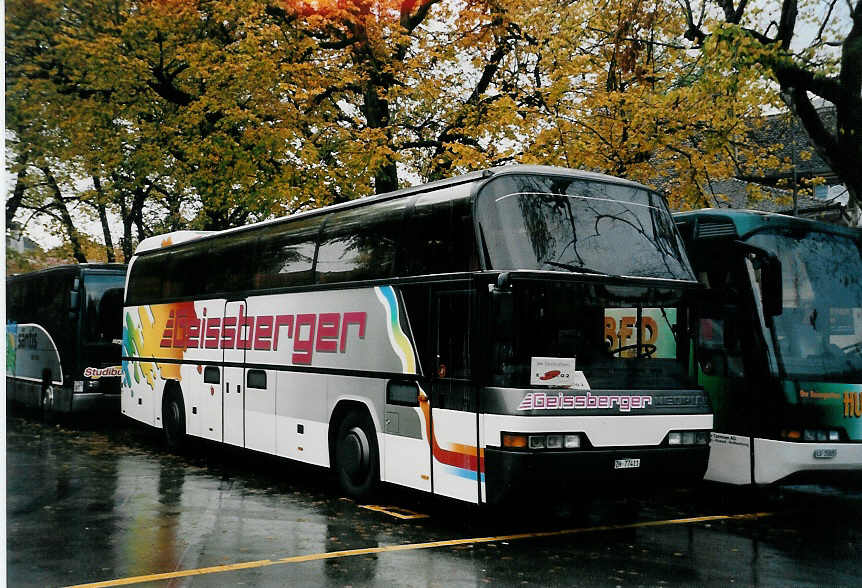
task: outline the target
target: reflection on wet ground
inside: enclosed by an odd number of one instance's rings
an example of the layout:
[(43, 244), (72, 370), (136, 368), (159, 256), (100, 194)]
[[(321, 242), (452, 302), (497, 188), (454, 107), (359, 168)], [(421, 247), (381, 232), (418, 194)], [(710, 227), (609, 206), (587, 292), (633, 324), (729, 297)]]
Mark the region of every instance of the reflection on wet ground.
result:
[[(283, 585), (370, 586), (593, 585), (857, 585), (862, 525), (862, 492), (816, 488), (782, 489), (757, 498), (712, 485), (649, 494), (632, 487), (630, 496), (559, 497), (552, 488), (538, 488), (521, 503), (490, 512), (400, 489), (384, 488), (375, 503), (429, 515), (421, 519), (403, 519), (365, 508), (339, 496), (327, 472), (278, 459), (201, 443), (180, 456), (165, 453), (155, 432), (127, 423), (111, 427), (44, 424), (18, 416), (7, 418), (7, 578), (10, 586), (59, 586), (259, 561), (256, 567), (174, 578), (149, 584), (174, 586)], [(679, 522), (680, 518), (755, 512), (773, 513), (765, 518)], [(424, 548), (428, 542), (488, 537), (487, 541)], [(550, 531), (548, 536), (521, 539), (501, 536)], [(310, 561), (278, 563), (279, 558), (312, 555)], [(379, 553), (342, 553), (376, 547)], [(667, 521), (655, 526), (639, 526), (648, 521)]]

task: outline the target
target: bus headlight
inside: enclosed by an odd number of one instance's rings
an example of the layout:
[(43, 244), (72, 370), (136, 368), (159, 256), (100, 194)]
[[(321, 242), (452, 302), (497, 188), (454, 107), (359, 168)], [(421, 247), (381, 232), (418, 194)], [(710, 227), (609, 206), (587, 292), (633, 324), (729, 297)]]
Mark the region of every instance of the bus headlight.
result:
[(673, 431), (668, 434), (667, 439), (668, 445), (681, 446), (708, 445), (710, 436), (709, 431), (701, 430), (693, 430), (691, 431)]
[(568, 449), (580, 448), (581, 444), (580, 436), (576, 434), (566, 434), (564, 437), (564, 447)]
[(529, 435), (529, 449), (544, 449), (546, 445), (545, 441), (546, 437), (543, 435)]
[[(839, 430), (831, 429), (804, 429), (802, 433), (802, 441), (818, 442), (828, 441), (837, 442), (841, 440), (841, 434)], [(795, 437), (787, 435), (790, 439)]]
[(501, 444), (503, 448), (518, 449), (545, 450), (578, 449), (582, 447), (581, 434), (577, 433), (522, 434), (514, 433), (502, 433), (501, 438)]

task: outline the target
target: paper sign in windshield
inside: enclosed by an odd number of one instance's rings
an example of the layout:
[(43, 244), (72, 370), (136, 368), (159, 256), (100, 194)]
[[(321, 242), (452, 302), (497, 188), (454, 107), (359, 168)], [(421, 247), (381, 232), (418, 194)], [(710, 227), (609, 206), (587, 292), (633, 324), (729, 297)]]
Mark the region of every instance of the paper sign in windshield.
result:
[(531, 357), (531, 386), (572, 387), (575, 375), (575, 358), (537, 357)]

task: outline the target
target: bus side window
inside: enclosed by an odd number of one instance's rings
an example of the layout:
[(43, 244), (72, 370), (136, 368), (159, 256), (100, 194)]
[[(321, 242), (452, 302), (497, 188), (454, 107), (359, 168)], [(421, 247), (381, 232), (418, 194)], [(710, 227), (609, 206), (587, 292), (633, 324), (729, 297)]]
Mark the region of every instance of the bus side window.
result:
[[(471, 214), (471, 202), (467, 195), (463, 198), (456, 198), (447, 190), (418, 195), (415, 207), (407, 224), (408, 228), (403, 239), (403, 253), (400, 264), (403, 275), (416, 275), (461, 272), (479, 268), (479, 262)], [(461, 189), (456, 186), (453, 190)]]
[(251, 289), (256, 256), (256, 237), (253, 233), (242, 232), (220, 240), (212, 246), (206, 260), (206, 275), (205, 293), (209, 295), (222, 292), (244, 292)]
[(247, 372), (247, 388), (260, 389), (266, 390), (267, 386), (267, 378), (265, 370), (252, 369)]
[(316, 278), (318, 283), (330, 283), (344, 281), (379, 279), (394, 276), (394, 261), (403, 226), (403, 212), (407, 199), (397, 199), (355, 209), (350, 209), (334, 213), (327, 222), (318, 248), (316, 266)]
[(314, 282), (313, 265), (318, 233), (321, 221), (319, 217), (307, 218), (274, 227), (272, 231), (263, 233), (260, 238), (254, 272), (253, 289), (274, 288), (309, 285)]
[(169, 252), (159, 252), (141, 257), (135, 261), (131, 269), (130, 283), (135, 287), (129, 290), (126, 303), (131, 306), (155, 302), (162, 299), (162, 280), (169, 257)]

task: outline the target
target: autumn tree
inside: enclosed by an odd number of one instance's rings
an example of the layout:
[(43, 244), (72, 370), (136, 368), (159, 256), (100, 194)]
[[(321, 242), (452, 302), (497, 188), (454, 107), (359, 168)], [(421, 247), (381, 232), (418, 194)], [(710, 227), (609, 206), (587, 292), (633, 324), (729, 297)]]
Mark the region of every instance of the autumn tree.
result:
[(777, 97), (761, 80), (756, 69), (728, 68), (723, 64), (689, 52), (678, 32), (682, 22), (677, 5), (669, 0), (637, 0), (631, 3), (591, 0), (574, 4), (555, 0), (539, 0), (528, 10), (520, 10), (515, 22), (531, 40), (521, 61), (524, 76), (531, 82), (531, 92), (522, 99), (522, 108), (534, 125), (526, 137), (522, 161), (578, 167), (622, 176), (665, 189), (672, 206), (680, 208), (720, 204), (722, 196), (712, 192), (713, 181), (740, 175), (744, 168), (780, 164), (769, 148), (752, 142), (752, 126), (757, 124), (765, 107)]
[[(785, 102), (801, 122), (818, 153), (847, 186), (851, 207), (862, 208), (862, 105), (862, 3), (858, 0), (829, 0), (822, 2), (807, 0), (771, 0), (753, 4), (745, 0), (680, 0), (686, 21), (683, 30), (686, 38), (703, 54), (726, 60), (730, 64), (742, 68), (759, 65), (778, 87)], [(836, 121), (833, 126), (824, 121), (817, 107), (819, 100), (835, 107)]]
[(315, 42), (310, 57), (320, 75), (316, 85), (306, 87), (307, 108), (319, 116), (314, 132), (327, 134), (341, 148), (337, 154), (330, 150), (326, 155), (349, 172), (352, 179), (373, 178), (373, 182), (359, 181), (358, 193), (391, 191), (399, 187), (399, 173), (430, 179), (511, 160), (514, 149), (510, 140), (513, 119), (518, 113), (503, 86), (506, 65), (523, 38), (511, 25), (511, 19), (504, 4), (493, 1), (410, 0), (282, 2), (285, 18), (295, 18)]

